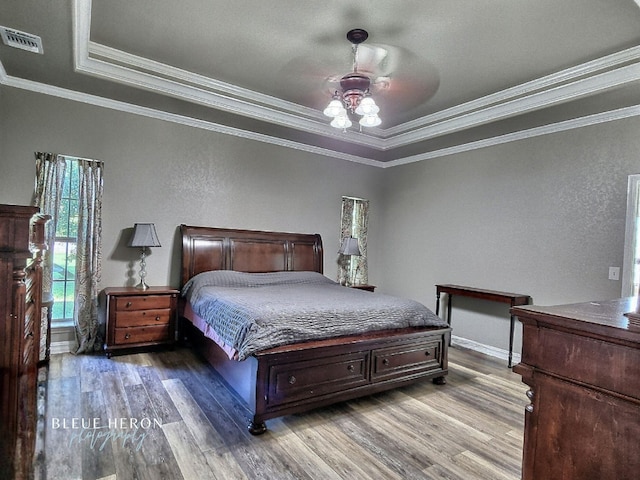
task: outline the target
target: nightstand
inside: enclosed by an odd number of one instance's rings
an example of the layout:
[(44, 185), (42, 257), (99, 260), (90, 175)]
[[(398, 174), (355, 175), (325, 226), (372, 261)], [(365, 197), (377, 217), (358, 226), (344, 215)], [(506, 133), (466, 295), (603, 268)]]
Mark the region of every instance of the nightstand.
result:
[(375, 291), (376, 286), (372, 285), (360, 284), (362, 285), (350, 285), (350, 288), (354, 288), (368, 291), (373, 292)]
[(151, 287), (145, 290), (138, 289), (134, 287), (113, 287), (104, 289), (104, 314), (106, 325), (106, 340), (104, 348), (108, 359), (115, 352), (121, 350), (128, 350), (159, 345), (172, 345), (175, 340), (178, 290), (170, 287)]

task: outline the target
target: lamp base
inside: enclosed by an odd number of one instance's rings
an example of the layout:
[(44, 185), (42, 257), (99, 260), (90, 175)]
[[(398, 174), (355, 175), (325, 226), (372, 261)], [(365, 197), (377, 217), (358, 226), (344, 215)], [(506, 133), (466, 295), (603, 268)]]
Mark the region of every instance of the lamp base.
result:
[(139, 274), (140, 278), (140, 282), (134, 287), (141, 290), (146, 290), (150, 287), (145, 283), (146, 273), (146, 247), (142, 247), (141, 249), (140, 270)]

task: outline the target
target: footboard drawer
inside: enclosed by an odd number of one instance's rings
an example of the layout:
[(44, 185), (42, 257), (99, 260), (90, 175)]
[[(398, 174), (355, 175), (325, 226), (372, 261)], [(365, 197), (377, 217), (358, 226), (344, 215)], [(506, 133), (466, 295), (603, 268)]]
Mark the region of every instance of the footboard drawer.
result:
[(443, 369), (442, 340), (437, 340), (425, 343), (420, 342), (379, 349), (373, 351), (373, 360), (372, 381), (378, 381), (401, 376), (405, 377), (412, 374), (420, 375), (433, 370)]
[(269, 373), (269, 388), (266, 400), (267, 405), (282, 405), (286, 403), (293, 403), (343, 390), (367, 384), (370, 358), (370, 352), (356, 352), (347, 354), (318, 358), (311, 360), (295, 362), (271, 366)]

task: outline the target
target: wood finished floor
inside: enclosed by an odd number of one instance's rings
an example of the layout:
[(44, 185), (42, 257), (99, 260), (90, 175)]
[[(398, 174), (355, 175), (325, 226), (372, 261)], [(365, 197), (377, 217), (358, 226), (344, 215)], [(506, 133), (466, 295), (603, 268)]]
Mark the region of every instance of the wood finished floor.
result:
[[(247, 432), (248, 412), (204, 361), (187, 349), (112, 357), (54, 355), (49, 366), (45, 416), (40, 422), (36, 479), (106, 479), (111, 480), (154, 479), (262, 479), (273, 480), (296, 479), (386, 479), (520, 480), (526, 385), (500, 361), (471, 351), (450, 348), (448, 384), (439, 387), (427, 381), (412, 386), (297, 415), (267, 421), (269, 432), (256, 438)], [(112, 423), (120, 418), (126, 425)]]

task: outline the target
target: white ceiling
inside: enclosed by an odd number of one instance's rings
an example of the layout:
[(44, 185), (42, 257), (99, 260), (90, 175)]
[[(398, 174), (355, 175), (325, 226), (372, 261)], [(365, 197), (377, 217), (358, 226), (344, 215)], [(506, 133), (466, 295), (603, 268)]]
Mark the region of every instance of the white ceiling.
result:
[[(41, 36), (45, 52), (42, 56), (0, 44), (0, 83), (263, 141), (382, 166), (395, 165), (512, 140), (639, 114), (640, 74), (640, 9), (634, 0), (366, 0), (313, 2), (296, 0), (263, 1), (167, 0), (14, 0), (0, 2), (0, 25)], [(384, 123), (378, 128), (345, 132), (331, 128), (322, 114), (338, 78), (352, 70), (352, 50), (345, 36), (351, 28), (365, 28), (370, 37), (360, 48), (359, 64), (377, 83), (374, 93)]]

